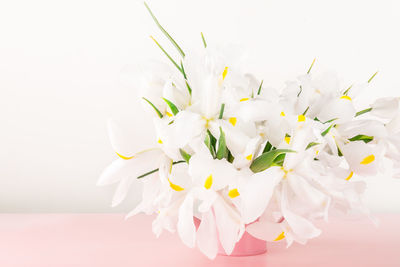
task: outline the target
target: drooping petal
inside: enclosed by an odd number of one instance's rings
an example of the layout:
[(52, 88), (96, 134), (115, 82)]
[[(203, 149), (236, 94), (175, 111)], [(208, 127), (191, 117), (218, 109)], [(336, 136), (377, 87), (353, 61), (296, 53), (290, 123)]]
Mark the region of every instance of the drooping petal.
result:
[(382, 152), (379, 146), (373, 145), (368, 145), (361, 141), (354, 141), (342, 146), (341, 150), (345, 158), (349, 165), (351, 170), (358, 174), (365, 175), (376, 175), (378, 168), (378, 162), (380, 158)]
[(197, 231), (196, 238), (197, 245), (201, 252), (203, 252), (208, 258), (213, 259), (215, 258), (218, 252), (218, 237), (216, 228), (215, 219), (212, 211), (210, 210), (202, 215), (201, 222), (199, 227)]
[(386, 119), (390, 119), (394, 117), (399, 111), (399, 97), (386, 97), (384, 98), (380, 98), (376, 100), (375, 101), (371, 106), (372, 108), (371, 113), (372, 115)]
[(246, 224), (250, 223), (256, 220), (264, 211), (267, 206), (274, 191), (275, 187), (280, 181), (284, 174), (279, 167), (271, 167), (266, 170), (262, 172), (257, 173), (247, 178), (246, 182), (239, 189), (239, 193), (243, 202), (243, 208), (242, 213), (243, 219)]
[(225, 251), (227, 255), (231, 254), (234, 248), (236, 243), (241, 237), (244, 231), (244, 225), (240, 218), (240, 215), (230, 206), (225, 203), (223, 199), (220, 198), (215, 201), (214, 205), (214, 209), (219, 238), (221, 244)]
[(193, 195), (189, 193), (190, 194), (187, 194), (185, 199), (179, 209), (178, 221), (177, 226), (178, 233), (181, 239), (184, 244), (191, 248), (193, 248), (195, 244), (196, 232), (196, 228), (193, 219), (193, 204), (194, 200)]
[(266, 221), (256, 221), (246, 227), (246, 231), (253, 236), (259, 239), (265, 240), (268, 241), (274, 241), (282, 234), (283, 230), (279, 223), (277, 223)]
[(282, 190), (281, 202), (281, 206), (282, 214), (292, 230), (295, 234), (303, 238), (310, 239), (316, 237), (320, 235), (321, 231), (317, 228), (309, 221), (303, 217), (300, 216), (290, 211), (288, 205), (287, 184), (284, 184)]
[(128, 176), (132, 170), (132, 163), (122, 159), (118, 159), (114, 161), (113, 161), (110, 165), (106, 167), (100, 176), (98, 180), (96, 185), (99, 186), (104, 186), (108, 185), (113, 184), (120, 181), (123, 177)]
[(126, 176), (120, 181), (114, 194), (113, 197), (111, 206), (114, 207), (120, 204), (126, 197), (132, 184), (134, 183), (137, 185), (141, 183), (136, 179), (129, 176)]

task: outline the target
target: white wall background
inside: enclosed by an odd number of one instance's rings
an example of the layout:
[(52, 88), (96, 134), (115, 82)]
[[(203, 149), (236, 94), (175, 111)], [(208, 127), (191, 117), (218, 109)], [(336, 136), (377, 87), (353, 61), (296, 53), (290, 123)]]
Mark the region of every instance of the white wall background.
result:
[[(119, 75), (122, 68), (150, 58), (163, 58), (162, 54), (149, 38), (150, 34), (164, 40), (146, 11), (141, 1), (125, 0), (67, 0), (17, 0), (9, 1), (1, 0), (0, 5), (0, 212), (93, 212), (110, 211), (111, 188), (96, 188), (95, 182), (102, 169), (115, 158), (108, 141), (105, 125), (107, 118), (130, 118), (137, 127), (138, 150), (152, 141), (152, 127), (143, 115), (133, 90), (121, 84)], [(213, 0), (191, 1), (186, 0), (148, 1), (150, 5), (162, 23), (184, 48), (189, 48), (192, 44), (201, 42), (199, 32), (203, 30), (209, 43), (240, 43), (249, 50), (249, 70), (253, 71), (269, 85), (281, 87), (284, 81), (305, 72), (314, 57), (318, 59), (314, 69), (335, 69), (347, 84), (368, 79), (376, 70), (380, 71), (366, 97), (400, 95), (400, 36), (399, 1), (340, 0), (332, 1), (310, 0), (297, 1), (267, 0)], [(371, 180), (366, 199), (374, 211), (400, 211), (400, 182), (384, 175)], [(128, 204), (116, 210), (127, 210)], [(167, 41), (162, 41), (168, 49)]]

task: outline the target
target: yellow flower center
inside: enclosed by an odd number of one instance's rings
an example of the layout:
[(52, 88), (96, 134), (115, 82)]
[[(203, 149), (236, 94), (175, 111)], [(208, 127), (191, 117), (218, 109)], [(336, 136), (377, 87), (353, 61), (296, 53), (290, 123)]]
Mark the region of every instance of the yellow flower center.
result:
[(237, 188), (233, 189), (228, 192), (228, 196), (231, 198), (235, 198), (240, 195), (237, 189), (235, 189)]
[(174, 184), (168, 179), (168, 180), (170, 184), (170, 186), (173, 190), (178, 191), (182, 191), (185, 189), (183, 188), (178, 185)]
[(228, 72), (228, 67), (225, 67), (225, 68), (222, 74), (222, 80), (224, 80)]
[(369, 164), (375, 160), (375, 156), (372, 154), (368, 156), (363, 159), (360, 163), (360, 164), (365, 165)]
[(230, 119), (229, 117), (229, 122), (234, 126), (235, 126), (237, 122), (237, 118), (235, 117), (231, 117)]
[(351, 179), (354, 173), (352, 172), (354, 171), (351, 171), (347, 178), (344, 179), (347, 180), (347, 181)]
[(303, 115), (298, 115), (298, 122), (304, 122), (306, 119), (307, 118)]
[(340, 99), (344, 99), (347, 100), (352, 101), (351, 97), (347, 96), (348, 95), (344, 95), (340, 97)]
[(285, 237), (284, 232), (283, 232), (273, 241), (278, 241), (284, 239)]
[(206, 180), (204, 184), (204, 186), (206, 189), (210, 189), (212, 185), (213, 181), (212, 175), (209, 175)]

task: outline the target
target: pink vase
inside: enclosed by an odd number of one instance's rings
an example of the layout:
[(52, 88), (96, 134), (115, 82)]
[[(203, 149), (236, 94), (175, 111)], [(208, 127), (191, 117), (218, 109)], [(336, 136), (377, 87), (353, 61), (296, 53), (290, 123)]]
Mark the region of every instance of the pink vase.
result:
[[(234, 249), (230, 255), (227, 255), (224, 250), (222, 246), (219, 241), (218, 255), (228, 256), (233, 256), (237, 257), (246, 256), (251, 256), (256, 255), (263, 254), (267, 252), (267, 242), (254, 237), (245, 231), (241, 238), (235, 245)], [(198, 218), (194, 217), (194, 222), (196, 226), (196, 228), (198, 228), (200, 224), (200, 220)]]
[(237, 242), (233, 251), (230, 255), (227, 255), (221, 245), (220, 243), (219, 246), (219, 250), (218, 254), (220, 255), (229, 256), (251, 256), (256, 255), (263, 254), (267, 252), (267, 243), (265, 240), (261, 240), (252, 236), (249, 233), (245, 232), (239, 242)]

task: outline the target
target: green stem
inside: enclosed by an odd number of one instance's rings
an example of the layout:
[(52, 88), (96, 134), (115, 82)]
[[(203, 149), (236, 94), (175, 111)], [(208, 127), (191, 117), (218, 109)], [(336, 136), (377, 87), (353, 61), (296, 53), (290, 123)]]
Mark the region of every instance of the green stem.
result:
[(363, 110), (362, 110), (356, 113), (355, 117), (359, 116), (363, 114), (371, 111), (372, 109), (373, 108), (368, 108)]
[[(159, 171), (159, 168), (155, 169), (146, 173), (143, 174), (137, 177), (137, 179), (140, 179), (151, 174), (155, 173), (155, 172)], [(186, 162), (187, 161), (182, 160), (181, 161), (177, 161), (172, 163), (172, 165), (178, 164)]]
[(154, 21), (161, 31), (170, 41), (176, 48), (178, 50), (182, 57), (185, 57), (185, 54), (178, 44), (175, 41), (161, 25), (158, 20), (154, 15), (149, 7), (145, 1), (144, 3), (145, 7), (146, 7)]
[(224, 109), (225, 105), (223, 102), (221, 105), (219, 116), (218, 118), (221, 119), (223, 118)]
[(207, 46), (207, 44), (204, 36), (202, 32), (201, 31), (201, 35), (204, 47), (206, 48)]
[(313, 61), (312, 62), (312, 63), (307, 72), (307, 74), (309, 74), (316, 60), (316, 58), (315, 57)]
[(156, 40), (154, 37), (150, 36), (150, 37), (163, 52), (170, 60), (182, 74), (184, 74), (182, 69), (181, 68), (173, 59), (166, 51)]

